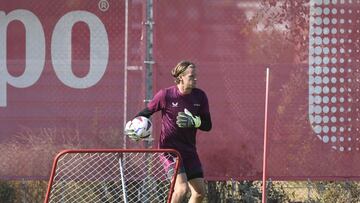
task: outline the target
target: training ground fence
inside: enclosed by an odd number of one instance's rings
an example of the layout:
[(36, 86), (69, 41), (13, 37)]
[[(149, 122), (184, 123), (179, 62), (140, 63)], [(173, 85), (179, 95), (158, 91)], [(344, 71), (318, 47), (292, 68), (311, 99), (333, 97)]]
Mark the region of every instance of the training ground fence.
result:
[[(198, 87), (205, 91), (209, 99), (213, 128), (210, 133), (198, 132), (197, 141), (198, 151), (204, 167), (209, 202), (242, 201), (246, 198), (259, 201), (260, 183), (244, 180), (260, 180), (262, 172), (262, 158), (265, 87), (265, 69), (270, 68), (269, 90), (268, 177), (276, 177), (270, 183), (268, 197), (291, 199), (283, 201), (322, 201), (357, 202), (358, 176), (360, 169), (360, 118), (360, 65), (359, 28), (360, 1), (350, 0), (225, 0), (93, 0), (66, 0), (60, 1), (42, 0), (40, 4), (34, 1), (12, 0), (1, 3), (0, 37), (2, 44), (0, 57), (0, 155), (1, 201), (8, 202), (17, 201), (21, 202), (42, 200), (44, 196), (43, 180), (47, 179), (51, 170), (51, 162), (56, 153), (63, 149), (96, 148), (156, 148), (161, 126), (159, 115), (153, 116), (154, 129), (153, 136), (147, 143), (129, 141), (122, 133), (125, 122), (141, 110), (154, 93), (160, 89), (174, 84), (169, 71), (181, 60), (190, 60), (197, 65)], [(300, 180), (290, 185), (280, 180)], [(298, 191), (304, 191), (299, 199)]]

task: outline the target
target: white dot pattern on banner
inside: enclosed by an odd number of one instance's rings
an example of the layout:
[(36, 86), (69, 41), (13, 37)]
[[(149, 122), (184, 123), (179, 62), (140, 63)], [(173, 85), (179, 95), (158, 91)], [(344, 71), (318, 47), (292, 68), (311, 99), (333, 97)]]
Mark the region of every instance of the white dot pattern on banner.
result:
[(309, 57), (309, 117), (314, 132), (321, 142), (327, 144), (331, 145), (331, 149), (341, 152), (352, 152), (359, 151), (360, 147), (360, 139), (358, 135), (360, 124), (358, 116), (360, 114), (358, 105), (360, 93), (360, 69), (360, 57), (357, 56), (360, 51), (357, 45), (360, 41), (360, 31), (359, 27), (360, 21), (355, 14), (360, 14), (360, 1), (344, 0), (310, 0)]

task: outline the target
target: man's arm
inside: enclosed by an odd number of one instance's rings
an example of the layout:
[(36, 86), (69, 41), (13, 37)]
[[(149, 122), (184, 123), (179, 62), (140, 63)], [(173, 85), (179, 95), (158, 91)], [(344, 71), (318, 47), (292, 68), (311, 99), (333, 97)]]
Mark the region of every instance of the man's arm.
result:
[(199, 127), (200, 130), (205, 131), (210, 131), (212, 127), (211, 117), (210, 114), (206, 114), (202, 116), (201, 119), (201, 125)]
[(151, 116), (154, 112), (150, 111), (148, 107), (145, 107), (143, 110), (138, 113), (135, 117), (142, 116), (147, 117), (145, 118), (150, 118)]

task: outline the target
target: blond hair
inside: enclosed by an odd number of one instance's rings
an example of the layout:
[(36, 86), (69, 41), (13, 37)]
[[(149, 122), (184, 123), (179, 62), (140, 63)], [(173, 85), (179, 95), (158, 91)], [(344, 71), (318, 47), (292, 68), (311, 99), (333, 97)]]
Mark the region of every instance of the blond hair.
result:
[(180, 76), (185, 72), (187, 68), (195, 68), (195, 64), (189, 61), (183, 61), (179, 62), (172, 70), (171, 73), (172, 75), (175, 79), (175, 83), (177, 84), (181, 83), (180, 82), (179, 76)]

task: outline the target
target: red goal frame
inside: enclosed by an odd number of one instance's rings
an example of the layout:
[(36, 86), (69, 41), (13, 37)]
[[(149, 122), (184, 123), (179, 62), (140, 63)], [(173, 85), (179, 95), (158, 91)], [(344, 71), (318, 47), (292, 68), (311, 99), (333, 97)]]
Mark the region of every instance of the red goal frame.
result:
[(175, 162), (174, 172), (172, 177), (171, 180), (170, 186), (167, 198), (167, 202), (169, 203), (171, 202), (171, 198), (174, 190), (176, 180), (176, 176), (178, 176), (174, 174), (178, 174), (179, 168), (181, 161), (181, 156), (179, 152), (175, 150), (171, 149), (71, 149), (67, 150), (64, 150), (58, 153), (54, 159), (49, 180), (46, 194), (45, 198), (44, 203), (48, 203), (51, 195), (52, 190), (52, 186), (54, 182), (54, 177), (55, 177), (59, 159), (65, 155), (68, 154), (73, 154), (78, 153), (76, 154), (93, 153), (128, 153), (126, 154), (135, 153), (169, 153), (173, 154), (177, 158)]

